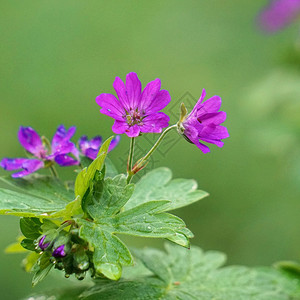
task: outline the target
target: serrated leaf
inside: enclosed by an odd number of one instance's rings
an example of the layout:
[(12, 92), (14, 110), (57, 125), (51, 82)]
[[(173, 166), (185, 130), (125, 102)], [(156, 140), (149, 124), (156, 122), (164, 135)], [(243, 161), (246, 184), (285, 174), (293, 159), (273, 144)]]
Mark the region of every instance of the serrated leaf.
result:
[(163, 280), (166, 285), (170, 284), (173, 277), (171, 270), (168, 265), (165, 261), (165, 255), (162, 251), (155, 249), (147, 249), (147, 252), (142, 250), (137, 250), (137, 249), (133, 251), (134, 256), (139, 258), (142, 261), (146, 268), (147, 268), (153, 273), (160, 279)]
[(85, 209), (93, 219), (100, 219), (103, 217), (112, 216), (119, 212), (131, 196), (134, 189), (134, 185), (132, 184), (127, 185), (125, 175), (121, 174), (113, 178), (107, 178), (103, 180), (99, 180), (95, 179), (91, 185), (89, 190), (87, 194), (83, 197), (83, 201)]
[(158, 200), (169, 200), (170, 202), (164, 206), (164, 211), (167, 211), (179, 208), (193, 203), (209, 195), (207, 193), (197, 189), (197, 185), (196, 181), (187, 179), (172, 179), (172, 173), (170, 169), (166, 168), (158, 168), (151, 171), (145, 175), (138, 181), (136, 185), (135, 190), (132, 196), (123, 209), (127, 210), (141, 204), (149, 201)]
[[(233, 266), (223, 267), (226, 259), (225, 255), (219, 252), (213, 251), (203, 252), (200, 248), (193, 246), (190, 250), (177, 246), (166, 244), (166, 248), (167, 252), (153, 249), (134, 250), (135, 255), (144, 265), (149, 271), (149, 275), (138, 267), (125, 268), (124, 273), (124, 278), (117, 282), (106, 281), (104, 280), (95, 281), (95, 285), (85, 290), (74, 295), (74, 299), (91, 300), (101, 299), (112, 300), (116, 299), (129, 300), (133, 299), (188, 300), (289, 300), (300, 300), (300, 280), (292, 276), (288, 276), (283, 272), (271, 267), (256, 268), (252, 268), (241, 266)], [(130, 272), (130, 277), (126, 275), (127, 268)], [(53, 292), (52, 296), (57, 295)], [(39, 298), (32, 298), (35, 300)]]
[(72, 191), (68, 190), (62, 182), (55, 178), (34, 174), (21, 178), (16, 179), (9, 177), (2, 177), (1, 180), (9, 184), (18, 190), (14, 191), (5, 189), (0, 189), (0, 214), (8, 214), (26, 217), (51, 217), (51, 214), (64, 209), (66, 205), (74, 199), (74, 195)]
[(35, 196), (17, 192), (10, 190), (4, 189), (0, 189), (0, 214), (5, 214), (18, 216), (29, 217), (50, 217), (51, 214), (60, 210), (64, 208), (66, 204), (65, 201), (58, 200), (55, 202), (49, 199), (40, 198)]
[(61, 217), (65, 219), (65, 220), (77, 215), (83, 213), (81, 206), (81, 200), (79, 196), (77, 196), (77, 198), (66, 205), (63, 209), (56, 212), (52, 214), (51, 215), (52, 218), (59, 218)]
[[(115, 232), (125, 234), (147, 237), (168, 238), (172, 239), (174, 236), (174, 242), (176, 236), (180, 234), (184, 235), (184, 233), (188, 234), (189, 238), (193, 236), (191, 232), (187, 230), (184, 222), (179, 218), (171, 214), (167, 213), (161, 213), (161, 208), (165, 206), (168, 201), (151, 201), (140, 205), (130, 210), (121, 213), (114, 218), (114, 222)], [(186, 239), (186, 243), (182, 246), (189, 247), (188, 239)]]
[(58, 179), (53, 177), (36, 174), (32, 174), (22, 178), (13, 178), (10, 176), (0, 177), (0, 180), (14, 187), (18, 190), (26, 193), (48, 201), (49, 202), (58, 203), (59, 205), (62, 203), (66, 204), (67, 203), (74, 199), (74, 195), (73, 191), (68, 190), (63, 182)]
[(134, 189), (134, 184), (127, 184), (125, 175), (118, 175), (113, 178), (104, 178), (103, 171), (96, 170), (87, 190), (82, 199), (82, 208), (85, 213), (85, 219), (74, 219), (80, 227), (79, 236), (88, 243), (93, 253), (93, 263), (98, 274), (101, 274), (111, 279), (116, 280), (120, 278), (122, 270), (122, 266), (126, 266), (132, 262), (130, 252), (115, 234), (124, 234), (145, 237), (166, 238), (185, 247), (189, 247), (189, 238), (194, 236), (186, 227), (185, 223), (179, 218), (166, 212), (162, 212), (169, 201), (152, 201), (144, 203), (129, 210), (122, 212), (122, 209), (132, 194)]
[(75, 183), (75, 195), (76, 197), (80, 196), (81, 200), (84, 195), (90, 184), (90, 182), (94, 177), (96, 170), (100, 171), (102, 169), (107, 153), (110, 143), (113, 137), (111, 137), (105, 141), (102, 145), (98, 153), (98, 155), (96, 159), (89, 165), (89, 167), (83, 169), (77, 176)]
[(79, 236), (83, 239), (89, 242), (90, 246), (94, 248), (93, 260), (97, 274), (102, 274), (108, 278), (113, 280), (117, 280), (121, 277), (123, 265), (128, 265), (132, 264), (132, 258), (130, 253), (126, 246), (115, 236), (111, 234), (111, 232), (105, 230), (95, 224), (95, 223), (87, 221), (81, 219), (77, 221), (80, 226)]

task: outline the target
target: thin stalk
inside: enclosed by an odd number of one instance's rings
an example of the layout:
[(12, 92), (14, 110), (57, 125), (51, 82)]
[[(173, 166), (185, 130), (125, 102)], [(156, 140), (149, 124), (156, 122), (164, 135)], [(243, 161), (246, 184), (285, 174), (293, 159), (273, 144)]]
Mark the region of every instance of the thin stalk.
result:
[(133, 157), (134, 153), (135, 138), (133, 136), (130, 141), (129, 156), (128, 155), (127, 170), (127, 183), (129, 183), (133, 175), (132, 172)]
[(145, 167), (147, 159), (149, 158), (158, 147), (161, 142), (168, 132), (170, 132), (172, 129), (177, 128), (177, 124), (169, 127), (162, 133), (156, 142), (146, 155), (139, 160), (138, 161), (133, 168), (129, 174), (128, 172), (127, 183), (129, 183), (134, 174), (135, 174), (144, 167)]
[(168, 132), (169, 132), (173, 129), (177, 127), (176, 123), (175, 125), (173, 125), (169, 127), (164, 131), (156, 142), (146, 155), (145, 155), (141, 161), (142, 162), (143, 162), (149, 158), (157, 148), (161, 142)]
[(59, 177), (57, 172), (54, 166), (55, 165), (51, 165), (49, 168), (51, 173), (53, 177), (58, 178)]

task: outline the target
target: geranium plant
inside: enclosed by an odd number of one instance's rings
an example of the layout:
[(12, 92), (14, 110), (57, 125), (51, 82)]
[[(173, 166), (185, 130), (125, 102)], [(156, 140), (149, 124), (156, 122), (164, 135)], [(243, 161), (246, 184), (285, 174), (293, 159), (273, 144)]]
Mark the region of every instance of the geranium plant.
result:
[[(47, 291), (41, 296), (59, 299), (265, 299), (300, 299), (300, 285), (298, 280), (287, 272), (273, 268), (251, 269), (244, 267), (231, 267), (219, 268), (225, 263), (225, 256), (217, 252), (204, 253), (197, 247), (190, 246), (190, 240), (193, 236), (184, 221), (169, 211), (191, 204), (207, 196), (207, 192), (197, 189), (197, 183), (190, 179), (173, 179), (171, 170), (163, 167), (149, 171), (133, 184), (134, 176), (142, 169), (146, 167), (150, 157), (170, 131), (175, 130), (190, 143), (195, 145), (204, 153), (211, 151), (205, 142), (223, 147), (223, 139), (229, 137), (227, 128), (221, 125), (226, 120), (226, 113), (220, 110), (222, 98), (215, 96), (205, 101), (205, 90), (189, 114), (183, 103), (178, 109), (180, 114), (178, 123), (169, 126), (169, 116), (161, 112), (171, 101), (169, 92), (161, 89), (161, 81), (157, 79), (147, 84), (144, 89), (135, 73), (128, 73), (125, 84), (118, 76), (113, 83), (117, 96), (102, 93), (95, 99), (100, 108), (100, 112), (114, 119), (112, 130), (118, 135), (103, 142), (100, 136), (90, 139), (86, 136), (81, 137), (76, 146), (71, 140), (75, 132), (75, 126), (67, 130), (62, 124), (58, 127), (51, 144), (46, 137), (40, 137), (32, 127), (20, 127), (18, 138), (28, 154), (28, 158), (3, 158), (0, 166), (13, 174), (0, 178), (14, 189), (0, 189), (0, 213), (19, 216), (22, 236), (18, 238), (18, 242), (9, 246), (7, 252), (25, 251), (27, 255), (23, 262), (25, 269), (33, 274), (32, 285), (37, 285), (53, 268), (62, 271), (67, 278), (74, 275), (78, 280), (93, 278), (94, 285), (81, 286), (71, 290)], [(130, 137), (127, 169), (119, 174), (107, 155), (119, 142), (121, 133)], [(166, 252), (153, 249), (132, 249), (122, 241), (122, 235), (152, 238), (163, 238), (174, 244), (166, 243)], [(145, 134), (160, 134), (155, 144), (141, 157), (134, 157), (135, 140)], [(55, 168), (56, 164), (63, 166), (77, 166), (77, 176), (66, 182), (61, 181)], [(297, 264), (281, 263), (281, 267), (297, 273)], [(34, 173), (43, 168), (51, 170), (49, 176)], [(39, 299), (39, 295), (34, 295), (29, 299)]]

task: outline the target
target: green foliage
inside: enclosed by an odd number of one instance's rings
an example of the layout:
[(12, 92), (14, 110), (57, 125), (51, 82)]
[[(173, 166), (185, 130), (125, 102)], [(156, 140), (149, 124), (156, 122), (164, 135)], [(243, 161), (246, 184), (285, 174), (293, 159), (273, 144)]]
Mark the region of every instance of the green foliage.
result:
[(34, 275), (32, 281), (32, 285), (34, 286), (45, 278), (51, 269), (54, 265), (52, 264), (50, 260), (51, 256), (52, 255), (47, 252), (44, 252), (38, 259), (33, 268)]
[[(73, 188), (57, 179), (45, 176), (34, 175), (19, 179), (5, 178), (1, 179), (18, 189), (15, 191), (0, 189), (0, 212), (22, 216), (20, 227), (24, 237), (21, 242), (21, 246), (27, 250), (34, 252), (35, 256), (29, 256), (25, 268), (33, 272), (33, 286), (45, 277), (52, 267), (65, 271), (67, 277), (73, 274), (79, 279), (83, 279), (89, 269), (93, 277), (105, 277), (112, 280), (119, 280), (122, 274), (122, 268), (133, 264), (132, 254), (116, 234), (122, 234), (153, 238), (164, 238), (185, 247), (189, 247), (189, 240), (193, 235), (182, 220), (166, 211), (178, 208), (187, 205), (205, 197), (207, 193), (197, 190), (196, 181), (180, 179), (171, 180), (172, 175), (170, 170), (166, 168), (161, 168), (154, 170), (146, 175), (136, 184), (127, 184), (127, 179), (125, 175), (117, 173), (115, 168), (109, 160), (105, 161), (111, 138), (104, 142), (95, 160), (91, 162), (85, 160), (80, 163), (87, 165), (78, 174)], [(54, 253), (59, 247), (63, 247), (63, 252)], [(38, 244), (43, 235), (43, 244)], [(15, 249), (20, 250), (14, 246), (11, 250)]]
[(111, 279), (116, 280), (120, 278), (122, 273), (122, 266), (124, 266), (132, 264), (132, 258), (128, 249), (115, 234), (127, 234), (136, 236), (147, 237), (165, 238), (188, 248), (189, 244), (189, 240), (193, 235), (186, 227), (185, 223), (179, 218), (168, 213), (162, 212), (170, 201), (149, 201), (125, 211), (121, 211), (123, 207), (132, 196), (134, 189), (134, 184), (127, 184), (125, 175), (118, 175), (113, 178), (105, 178), (104, 172), (95, 171), (95, 176), (84, 196), (82, 200), (82, 207), (87, 217), (86, 219), (76, 219), (76, 223), (80, 225), (79, 236), (88, 243), (93, 249), (93, 261), (97, 275), (103, 275)]
[(278, 269), (282, 270), (293, 275), (294, 276), (298, 277), (300, 280), (300, 264), (298, 262), (290, 261), (279, 261), (281, 262), (277, 262), (274, 266)]
[(153, 170), (149, 172), (140, 179), (136, 185), (134, 193), (126, 205), (124, 209), (127, 210), (149, 201), (154, 200), (167, 200), (169, 201), (162, 210), (167, 211), (179, 208), (191, 204), (208, 196), (208, 193), (197, 189), (197, 184), (195, 180), (183, 179), (172, 179), (172, 173), (170, 169), (162, 167)]
[(20, 221), (20, 229), (24, 236), (30, 239), (36, 239), (42, 234), (41, 227), (42, 224), (38, 218), (21, 218)]
[(18, 190), (14, 191), (5, 189), (0, 189), (0, 214), (8, 214), (27, 217), (50, 217), (54, 213), (64, 209), (67, 204), (74, 199), (74, 195), (72, 191), (67, 189), (65, 185), (59, 180), (52, 177), (33, 174), (22, 178), (14, 179), (10, 177), (2, 177), (0, 179)]
[(100, 171), (102, 169), (107, 153), (110, 143), (113, 137), (111, 137), (105, 141), (101, 147), (98, 154), (97, 158), (87, 167), (82, 170), (77, 176), (75, 183), (75, 195), (76, 197), (80, 196), (81, 199), (84, 195), (90, 184), (90, 182), (94, 177), (96, 170)]
[(73, 192), (68, 189), (58, 178), (36, 174), (32, 174), (22, 178), (13, 178), (10, 176), (0, 177), (0, 181), (1, 180), (6, 183), (15, 188), (19, 191), (23, 193), (47, 200), (48, 202), (61, 203), (67, 203), (74, 198)]
[[(193, 246), (190, 250), (166, 243), (166, 252), (153, 249), (134, 250), (136, 266), (125, 269), (123, 279), (117, 282), (102, 280), (95, 281), (95, 285), (91, 287), (74, 289), (72, 293), (72, 299), (83, 299), (87, 300), (102, 299), (110, 300), (117, 299), (129, 300), (134, 299), (188, 300), (232, 300), (283, 300), (300, 299), (300, 280), (272, 267), (256, 268), (251, 268), (240, 266), (231, 266), (223, 267), (226, 260), (225, 255), (216, 251), (203, 252), (200, 248)], [(60, 291), (53, 293), (32, 295), (32, 300), (42, 296), (55, 296), (57, 300), (67, 299), (67, 291)]]
[[(96, 171), (102, 169), (111, 138), (104, 142), (99, 151), (98, 157), (90, 164), (88, 168), (84, 168), (78, 175), (75, 184), (75, 197), (73, 190), (66, 184), (56, 178), (34, 174), (21, 178), (14, 179), (10, 176), (0, 177), (0, 180), (8, 184), (16, 189), (15, 191), (0, 188), (0, 214), (8, 214), (25, 217), (58, 218), (68, 219), (74, 216), (82, 213), (81, 206), (81, 199)], [(109, 174), (115, 174), (116, 170), (112, 163), (109, 161), (107, 162)]]

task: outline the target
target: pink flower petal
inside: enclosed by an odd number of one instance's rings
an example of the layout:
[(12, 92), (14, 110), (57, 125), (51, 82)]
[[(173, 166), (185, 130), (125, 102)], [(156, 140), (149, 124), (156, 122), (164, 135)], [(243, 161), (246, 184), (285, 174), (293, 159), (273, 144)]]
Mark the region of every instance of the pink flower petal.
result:
[[(161, 82), (160, 79), (155, 79), (155, 80), (148, 83), (144, 89), (142, 93), (141, 98), (140, 104), (139, 106), (140, 110), (145, 111), (146, 111), (148, 115), (149, 112), (149, 109), (153, 103), (153, 102), (159, 91), (161, 86)], [(159, 110), (155, 111), (156, 112)]]
[(37, 132), (32, 128), (30, 127), (25, 127), (21, 126), (18, 133), (18, 137), (21, 144), (26, 150), (34, 155), (39, 158), (41, 158), (42, 154), (46, 152), (41, 139)]
[(143, 119), (143, 125), (140, 126), (140, 128), (141, 132), (146, 133), (159, 133), (163, 131), (161, 130), (169, 125), (169, 123), (168, 123), (170, 118), (165, 113), (161, 112), (158, 113), (152, 114), (148, 116)]
[(21, 167), (24, 170), (17, 173), (12, 174), (12, 177), (15, 178), (23, 177), (28, 175), (38, 170), (39, 169), (44, 167), (44, 163), (42, 161), (35, 159), (26, 159), (28, 160), (24, 161)]
[(136, 73), (132, 72), (126, 75), (126, 88), (127, 96), (129, 104), (130, 110), (132, 109), (136, 109), (138, 106), (140, 101), (141, 95), (141, 88), (142, 88), (140, 80), (138, 78)]
[(101, 108), (100, 112), (107, 115), (108, 116), (118, 120), (122, 120), (122, 116), (126, 114), (125, 113), (124, 109), (120, 103), (114, 95), (110, 94), (105, 94), (103, 93), (96, 97), (96, 101), (97, 103)]

